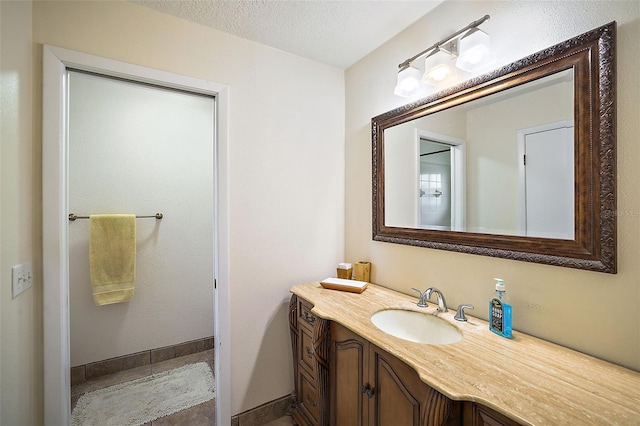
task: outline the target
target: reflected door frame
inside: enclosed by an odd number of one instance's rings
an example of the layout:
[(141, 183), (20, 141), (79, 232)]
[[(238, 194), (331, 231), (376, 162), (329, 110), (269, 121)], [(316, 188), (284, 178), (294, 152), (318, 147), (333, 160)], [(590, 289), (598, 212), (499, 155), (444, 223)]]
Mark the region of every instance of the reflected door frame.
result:
[(416, 179), (414, 179), (416, 187), (415, 193), (418, 194), (416, 221), (416, 227), (420, 228), (421, 209), (420, 194), (420, 142), (424, 139), (446, 145), (450, 146), (451, 164), (451, 231), (464, 231), (466, 223), (466, 141), (462, 139), (422, 129), (416, 128), (415, 131), (416, 163)]

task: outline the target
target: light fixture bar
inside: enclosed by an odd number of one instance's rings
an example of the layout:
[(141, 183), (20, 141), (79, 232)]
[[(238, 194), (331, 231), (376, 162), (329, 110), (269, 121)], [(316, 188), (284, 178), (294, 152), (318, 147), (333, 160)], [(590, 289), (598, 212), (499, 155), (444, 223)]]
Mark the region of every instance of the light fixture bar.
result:
[(485, 16), (477, 20), (470, 23), (470, 24), (436, 43), (426, 49), (402, 62), (398, 66), (401, 71), (409, 67), (412, 62), (421, 57), (443, 45), (445, 45), (459, 36), (465, 32), (473, 28), (476, 28), (483, 23), (489, 19), (490, 19), (490, 15), (485, 15)]

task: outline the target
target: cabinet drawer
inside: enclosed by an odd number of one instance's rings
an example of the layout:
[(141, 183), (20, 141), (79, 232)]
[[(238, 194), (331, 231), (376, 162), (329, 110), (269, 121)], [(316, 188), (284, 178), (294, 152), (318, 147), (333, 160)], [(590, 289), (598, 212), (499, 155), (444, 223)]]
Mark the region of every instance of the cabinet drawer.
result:
[(315, 381), (311, 380), (304, 371), (300, 371), (298, 376), (300, 393), (300, 407), (304, 413), (314, 424), (318, 424), (319, 412), (319, 404), (317, 391), (315, 385)]
[(299, 320), (299, 324), (304, 327), (312, 331), (316, 320), (316, 316), (311, 313), (312, 305), (308, 302), (299, 298), (298, 306)]
[(493, 410), (478, 404), (473, 404), (473, 424), (477, 426), (518, 426), (519, 424), (504, 415)]
[(313, 377), (315, 377), (314, 361), (314, 357), (313, 340), (312, 335), (306, 328), (301, 328), (299, 331), (299, 337), (298, 360), (300, 365), (307, 370), (308, 373)]

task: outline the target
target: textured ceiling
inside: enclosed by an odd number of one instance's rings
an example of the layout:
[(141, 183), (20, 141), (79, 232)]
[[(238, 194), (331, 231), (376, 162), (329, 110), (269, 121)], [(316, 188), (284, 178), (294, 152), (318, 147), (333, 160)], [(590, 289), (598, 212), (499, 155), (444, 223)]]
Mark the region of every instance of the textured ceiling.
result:
[(344, 69), (350, 66), (413, 23), (444, 0), (425, 0), (415, 1), (394, 0), (390, 1), (376, 0), (158, 0), (128, 0), (135, 3), (232, 34), (320, 62)]

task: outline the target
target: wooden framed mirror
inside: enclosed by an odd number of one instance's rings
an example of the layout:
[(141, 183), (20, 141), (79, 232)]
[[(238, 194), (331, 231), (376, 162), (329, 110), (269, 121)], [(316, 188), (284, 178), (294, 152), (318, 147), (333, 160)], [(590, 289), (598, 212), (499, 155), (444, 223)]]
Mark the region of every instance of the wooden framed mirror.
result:
[(611, 273), (616, 273), (616, 162), (615, 21), (459, 85), (372, 118), (372, 174), (373, 240)]

